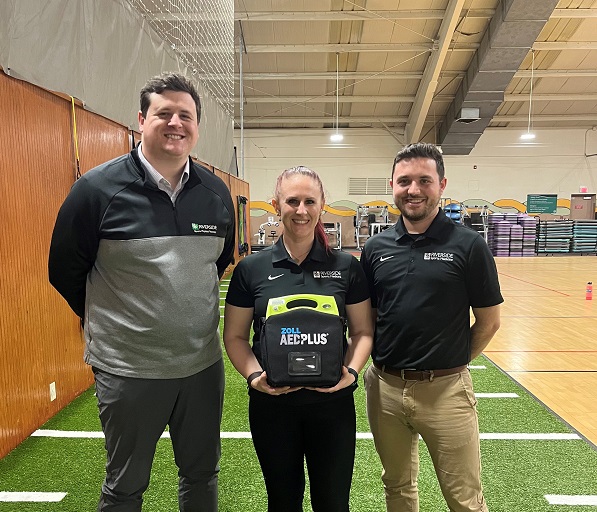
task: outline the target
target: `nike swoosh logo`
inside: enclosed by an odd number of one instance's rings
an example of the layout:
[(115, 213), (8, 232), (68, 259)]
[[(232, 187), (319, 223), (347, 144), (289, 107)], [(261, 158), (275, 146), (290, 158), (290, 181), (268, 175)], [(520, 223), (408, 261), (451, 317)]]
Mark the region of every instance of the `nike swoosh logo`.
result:
[(383, 262), (394, 257), (394, 255), (386, 257), (380, 257), (379, 261), (382, 262)]
[(285, 274), (282, 274), (280, 275), (273, 276), (271, 275), (268, 276), (268, 280), (274, 280), (279, 278), (283, 276)]

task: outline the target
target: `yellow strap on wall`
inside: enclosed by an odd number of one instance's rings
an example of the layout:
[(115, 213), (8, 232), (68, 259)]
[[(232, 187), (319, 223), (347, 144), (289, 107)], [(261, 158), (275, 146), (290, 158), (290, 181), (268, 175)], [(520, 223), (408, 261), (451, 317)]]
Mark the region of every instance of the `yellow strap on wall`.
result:
[(78, 145), (78, 139), (76, 123), (76, 119), (75, 102), (74, 97), (71, 96), (72, 117), (73, 123), (73, 138), (75, 151), (76, 167), (76, 181), (81, 177), (80, 167), (80, 163)]

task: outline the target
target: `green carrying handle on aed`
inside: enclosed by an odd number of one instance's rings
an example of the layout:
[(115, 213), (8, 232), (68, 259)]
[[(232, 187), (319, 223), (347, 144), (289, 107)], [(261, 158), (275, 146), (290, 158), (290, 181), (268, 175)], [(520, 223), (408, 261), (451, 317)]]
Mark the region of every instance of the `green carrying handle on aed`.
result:
[(291, 295), (273, 298), (269, 299), (266, 312), (266, 319), (273, 315), (285, 313), (291, 310), (305, 308), (332, 315), (339, 316), (338, 308), (334, 296), (311, 294), (294, 294)]

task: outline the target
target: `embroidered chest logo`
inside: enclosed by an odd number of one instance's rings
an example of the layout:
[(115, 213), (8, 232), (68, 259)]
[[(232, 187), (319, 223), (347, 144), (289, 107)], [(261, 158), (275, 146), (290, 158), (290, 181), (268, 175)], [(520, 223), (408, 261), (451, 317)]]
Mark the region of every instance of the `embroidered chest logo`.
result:
[(341, 277), (341, 271), (313, 271), (313, 277), (317, 279), (325, 279), (329, 278), (336, 279), (340, 279)]
[(390, 255), (392, 256), (388, 256), (384, 257), (385, 256), (380, 257), (379, 261), (382, 262), (383, 262), (390, 259), (394, 257), (394, 255)]
[(201, 224), (195, 223), (191, 223), (191, 225), (193, 232), (198, 233), (211, 234), (213, 235), (217, 234), (217, 226), (215, 225)]
[(454, 254), (452, 253), (436, 252), (438, 253), (425, 253), (424, 256), (424, 260), (435, 261), (445, 261), (450, 262), (454, 261)]

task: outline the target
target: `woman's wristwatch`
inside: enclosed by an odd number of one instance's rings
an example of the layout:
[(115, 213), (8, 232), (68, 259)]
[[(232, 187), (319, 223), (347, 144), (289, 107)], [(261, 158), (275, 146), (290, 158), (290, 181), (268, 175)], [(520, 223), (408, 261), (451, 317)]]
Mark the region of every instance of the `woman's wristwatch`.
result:
[(347, 366), (347, 371), (353, 375), (355, 379), (353, 385), (356, 385), (358, 380), (358, 372), (354, 369), (350, 367)]
[(251, 389), (251, 385), (252, 381), (259, 377), (263, 372), (264, 374), (264, 370), (259, 370), (261, 371), (256, 371), (252, 373), (248, 376), (246, 380), (248, 389)]

